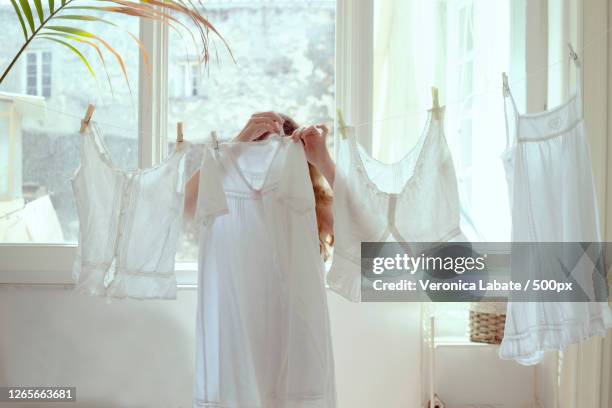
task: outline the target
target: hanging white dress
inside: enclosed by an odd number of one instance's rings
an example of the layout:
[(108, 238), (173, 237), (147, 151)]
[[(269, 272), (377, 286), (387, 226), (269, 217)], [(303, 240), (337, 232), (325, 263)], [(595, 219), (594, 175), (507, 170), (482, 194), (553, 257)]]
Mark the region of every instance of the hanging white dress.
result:
[(336, 401), (333, 358), (322, 262), (319, 250), (313, 190), (302, 145), (288, 138), (275, 135), (264, 141), (221, 145), (219, 151), (205, 151), (201, 168), (197, 215), (201, 228), (200, 237), (194, 407), (237, 408), (334, 408)]
[(158, 299), (176, 299), (175, 257), (182, 221), (185, 180), (184, 174), (185, 156), (191, 145), (187, 142), (179, 143), (175, 151), (160, 164), (152, 168), (124, 171), (113, 164), (96, 123), (91, 122), (81, 140), (81, 163), (71, 180), (79, 219), (79, 243), (73, 267), (73, 277), (76, 292), (110, 298)]
[(439, 112), (440, 118), (434, 120), (430, 111), (427, 123), (415, 147), (396, 163), (386, 164), (373, 159), (356, 140), (353, 133), (344, 140), (340, 140), (334, 183), (334, 200), (333, 207), (335, 239), (333, 261), (327, 279), (330, 288), (349, 300), (356, 302), (361, 301), (361, 242), (407, 242), (411, 243), (457, 241), (466, 241), (460, 229), (460, 207), (457, 183), (453, 161), (443, 132), (443, 107)]
[[(512, 242), (600, 242), (599, 218), (588, 141), (585, 131), (580, 73), (578, 68), (577, 92), (563, 104), (554, 109), (538, 113), (520, 114), (509, 88), (504, 88), (507, 126), (507, 149), (502, 156), (507, 178), (512, 215)], [(596, 335), (605, 335), (606, 330), (612, 326), (612, 316), (607, 302), (508, 302), (504, 337), (499, 350), (500, 358), (513, 359), (526, 366), (540, 363), (546, 351), (561, 351), (569, 344), (576, 343)], [(529, 254), (529, 265), (542, 265), (533, 269), (536, 274), (550, 265), (540, 248), (540, 253)], [(559, 278), (564, 279), (563, 270), (556, 268)], [(577, 69), (581, 64), (576, 60)]]

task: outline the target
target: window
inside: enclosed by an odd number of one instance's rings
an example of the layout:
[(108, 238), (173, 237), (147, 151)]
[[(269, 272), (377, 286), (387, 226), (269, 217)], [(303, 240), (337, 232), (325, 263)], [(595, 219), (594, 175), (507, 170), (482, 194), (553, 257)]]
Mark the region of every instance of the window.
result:
[[(97, 33), (124, 56), (131, 88), (129, 89), (119, 68), (111, 56), (105, 61), (112, 84), (112, 93), (96, 51), (83, 45), (75, 45), (87, 58), (97, 74), (97, 80), (93, 79), (77, 56), (59, 45), (41, 40), (35, 42), (22, 55), (0, 87), (0, 243), (75, 244), (78, 238), (78, 223), (70, 179), (79, 163), (80, 136), (78, 132), (80, 118), (84, 115), (88, 102), (97, 106), (93, 119), (99, 121), (115, 163), (122, 168), (133, 168), (138, 166), (138, 80), (138, 46), (124, 31), (125, 29), (138, 36), (139, 26), (137, 19), (114, 15), (113, 20), (121, 29), (109, 25), (80, 22), (82, 29)], [(0, 24), (3, 28), (3, 43), (21, 45), (24, 40), (10, 1), (0, 0)], [(16, 48), (0, 46), (0, 70), (4, 70), (16, 53)]]
[(34, 51), (26, 53), (26, 94), (30, 95), (43, 96), (47, 98), (51, 96), (52, 70), (52, 53), (49, 51), (38, 52)]
[(26, 90), (27, 94), (32, 95), (38, 95), (38, 54), (31, 52), (27, 54), (26, 79)]
[[(303, 1), (299, 0), (216, 0), (206, 3), (206, 14), (228, 41), (237, 60), (235, 65), (218, 39), (211, 50), (211, 62), (208, 70), (197, 64), (183, 38), (171, 29), (167, 34), (152, 23), (112, 14), (112, 21), (122, 28), (80, 21), (82, 29), (98, 33), (125, 58), (131, 89), (125, 83), (122, 73), (111, 58), (106, 59), (112, 90), (96, 53), (84, 46), (77, 47), (88, 59), (97, 73), (97, 81), (92, 80), (78, 59), (65, 49), (43, 41), (23, 54), (16, 67), (0, 87), (0, 129), (10, 128), (14, 131), (0, 134), (0, 157), (9, 157), (8, 163), (0, 160), (0, 187), (4, 195), (0, 197), (0, 259), (1, 278), (21, 282), (26, 278), (19, 271), (40, 271), (39, 280), (49, 282), (45, 275), (50, 269), (58, 272), (66, 283), (70, 282), (70, 267), (78, 234), (78, 223), (69, 179), (79, 163), (77, 126), (89, 102), (97, 106), (94, 115), (104, 132), (106, 143), (116, 164), (124, 168), (151, 165), (163, 158), (166, 150), (163, 143), (168, 135), (168, 149), (173, 149), (176, 121), (184, 122), (186, 139), (196, 144), (209, 142), (209, 133), (214, 130), (223, 138), (231, 138), (240, 130), (252, 113), (264, 110), (283, 111), (302, 123), (331, 123), (334, 117), (335, 25), (336, 2), (332, 0)], [(45, 200), (45, 222), (39, 226), (54, 231), (45, 238), (34, 240), (27, 233), (17, 234), (15, 226), (7, 227), (7, 221), (16, 222), (23, 207)], [(0, 50), (0, 69), (6, 66), (19, 48), (22, 34), (9, 1), (0, 0), (0, 25), (7, 28), (3, 36), (7, 45)], [(195, 284), (194, 264), (197, 251), (195, 225), (187, 224), (177, 258), (179, 283)], [(168, 55), (167, 67), (162, 59), (151, 59), (156, 64), (150, 84), (144, 70), (139, 69), (138, 48), (124, 30), (134, 33), (152, 51)], [(200, 157), (197, 149), (188, 159), (187, 173), (192, 174), (197, 169)], [(158, 98), (158, 92), (167, 96), (165, 100)]]
[(178, 63), (177, 72), (178, 70), (179, 75), (176, 81), (175, 97), (179, 98), (183, 97), (187, 98), (192, 97), (198, 97), (200, 94), (200, 81), (202, 73), (199, 66), (195, 63), (196, 57), (191, 59), (192, 62), (182, 62)]
[(51, 90), (52, 68), (52, 53), (47, 51), (42, 53), (41, 77), (42, 79), (41, 88), (41, 92), (42, 96), (47, 97), (51, 97)]

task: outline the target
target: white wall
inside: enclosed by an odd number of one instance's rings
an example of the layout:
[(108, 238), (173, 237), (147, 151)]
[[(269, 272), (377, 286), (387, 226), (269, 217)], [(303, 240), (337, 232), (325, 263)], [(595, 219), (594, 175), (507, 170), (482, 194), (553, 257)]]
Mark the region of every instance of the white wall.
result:
[[(513, 361), (500, 360), (497, 346), (471, 344), (460, 346), (438, 346), (436, 352), (436, 391), (449, 408), (532, 408), (534, 399), (534, 368), (520, 365)], [(553, 407), (553, 405), (542, 405), (542, 407)]]
[[(69, 406), (95, 408), (166, 407), (191, 407), (195, 333), (196, 290), (180, 290), (177, 301), (117, 301), (107, 304), (104, 299), (85, 296), (61, 288), (1, 287), (0, 292), (0, 385), (48, 385), (77, 387), (77, 403)], [(382, 407), (389, 408), (416, 407), (419, 387), (419, 312), (416, 304), (352, 304), (331, 293), (329, 297), (335, 353), (339, 407), (363, 408)]]
[[(0, 385), (48, 385), (77, 387), (77, 402), (69, 407), (108, 408), (155, 407), (191, 407), (195, 332), (195, 290), (179, 290), (178, 301), (114, 301), (108, 305), (104, 299), (76, 294), (69, 289), (41, 287), (0, 287)], [(417, 408), (420, 392), (420, 312), (418, 303), (385, 303), (353, 304), (330, 292), (328, 296), (332, 328), (339, 408)], [(496, 347), (439, 348), (437, 359), (437, 389), (451, 407), (462, 407), (469, 403), (497, 403), (504, 407), (520, 408), (532, 397), (533, 378), (531, 369), (499, 360)]]

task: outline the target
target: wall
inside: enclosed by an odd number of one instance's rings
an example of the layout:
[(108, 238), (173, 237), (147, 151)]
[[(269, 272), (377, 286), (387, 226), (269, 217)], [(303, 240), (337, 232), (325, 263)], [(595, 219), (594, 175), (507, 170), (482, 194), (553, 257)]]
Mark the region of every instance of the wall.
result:
[[(192, 394), (195, 308), (196, 292), (191, 289), (180, 290), (178, 301), (114, 301), (109, 304), (103, 299), (80, 295), (66, 289), (38, 287), (0, 287), (0, 385), (69, 385), (77, 387), (77, 403), (69, 406), (94, 408), (169, 407), (190, 407)], [(406, 303), (353, 304), (330, 292), (328, 296), (337, 376), (338, 408), (413, 408), (418, 406), (420, 379), (420, 311), (418, 305)], [(533, 380), (532, 369), (499, 360), (496, 347), (464, 346), (460, 347), (440, 347), (437, 356), (437, 390), (450, 407), (466, 407), (468, 403), (493, 404), (500, 407), (527, 408), (533, 394)]]
[[(18, 287), (0, 287), (0, 385), (69, 385), (77, 387), (77, 403), (69, 406), (94, 408), (169, 407), (190, 407), (192, 389), (196, 290), (181, 290), (177, 301), (118, 301), (107, 304), (104, 299), (85, 296), (60, 288)], [(364, 408), (381, 407), (394, 408), (417, 406), (419, 365), (419, 313), (418, 306), (411, 304), (351, 304), (330, 292), (329, 297), (335, 355), (339, 407)]]

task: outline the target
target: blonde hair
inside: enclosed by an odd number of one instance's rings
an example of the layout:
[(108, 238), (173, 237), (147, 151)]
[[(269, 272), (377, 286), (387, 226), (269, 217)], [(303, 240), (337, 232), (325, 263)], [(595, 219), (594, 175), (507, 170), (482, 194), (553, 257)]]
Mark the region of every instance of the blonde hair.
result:
[[(331, 192), (327, 186), (322, 175), (316, 167), (308, 162), (309, 173), (315, 198), (315, 210), (319, 240), (320, 252), (324, 260), (328, 259), (334, 243), (333, 224), (331, 213), (331, 207), (333, 200)], [(285, 135), (289, 136), (300, 126), (290, 117), (284, 114), (279, 114), (283, 120), (283, 130)]]

